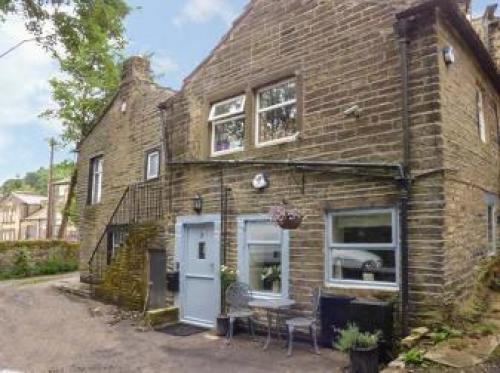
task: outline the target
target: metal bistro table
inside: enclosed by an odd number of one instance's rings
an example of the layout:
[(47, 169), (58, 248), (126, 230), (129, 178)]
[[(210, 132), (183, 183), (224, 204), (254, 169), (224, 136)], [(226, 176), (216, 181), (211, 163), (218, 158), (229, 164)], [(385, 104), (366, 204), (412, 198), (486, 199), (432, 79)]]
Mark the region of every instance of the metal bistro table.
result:
[(271, 312), (276, 313), (276, 324), (277, 338), (279, 342), (281, 340), (280, 321), (281, 323), (280, 312), (287, 309), (288, 309), (296, 303), (294, 300), (288, 299), (264, 299), (262, 300), (256, 300), (249, 302), (249, 306), (254, 308), (258, 308), (265, 309), (267, 313), (268, 329), (267, 339), (263, 349), (267, 349), (269, 345), (271, 340), (272, 318)]

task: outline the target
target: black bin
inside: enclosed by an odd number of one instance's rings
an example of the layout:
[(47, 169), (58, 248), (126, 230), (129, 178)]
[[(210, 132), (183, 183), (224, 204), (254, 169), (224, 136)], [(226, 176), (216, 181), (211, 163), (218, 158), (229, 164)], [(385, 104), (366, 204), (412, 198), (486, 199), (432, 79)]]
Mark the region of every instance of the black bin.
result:
[(373, 333), (378, 331), (382, 331), (382, 339), (380, 344), (381, 360), (385, 361), (391, 357), (389, 355), (392, 350), (393, 335), (394, 331), (393, 316), (393, 304), (388, 302), (373, 301), (337, 296), (325, 296), (321, 298), (321, 324), (322, 328), (321, 339), (321, 343), (326, 347), (331, 347), (333, 342), (337, 339), (339, 333), (335, 330), (344, 329), (350, 323), (356, 324), (363, 332), (367, 331)]
[(173, 292), (179, 292), (179, 273), (180, 272), (177, 271), (173, 272), (167, 272), (166, 276), (167, 286), (167, 290)]

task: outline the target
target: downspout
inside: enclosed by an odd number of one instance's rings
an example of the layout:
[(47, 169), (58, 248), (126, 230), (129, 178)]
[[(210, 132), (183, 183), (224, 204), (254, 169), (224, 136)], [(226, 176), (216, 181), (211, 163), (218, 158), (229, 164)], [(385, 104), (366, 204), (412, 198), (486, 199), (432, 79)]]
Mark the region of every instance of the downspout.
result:
[(400, 234), (401, 244), (400, 264), (401, 282), (401, 311), (402, 337), (408, 336), (409, 279), (408, 273), (409, 265), (408, 224), (408, 207), (411, 187), (410, 164), (410, 136), (409, 129), (410, 125), (409, 102), (409, 72), (408, 49), (409, 42), (408, 33), (409, 19), (402, 19), (397, 22), (395, 27), (398, 38), (399, 49), (400, 53), (402, 90), (401, 110), (403, 151), (403, 179), (401, 180), (402, 192), (400, 204), (401, 211), (400, 218), (401, 236)]

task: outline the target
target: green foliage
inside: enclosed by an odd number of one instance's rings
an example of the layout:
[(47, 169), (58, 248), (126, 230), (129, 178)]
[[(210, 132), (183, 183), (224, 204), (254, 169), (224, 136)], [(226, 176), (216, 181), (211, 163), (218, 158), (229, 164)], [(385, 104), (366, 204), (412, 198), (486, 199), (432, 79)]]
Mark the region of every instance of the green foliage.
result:
[(369, 348), (377, 346), (380, 336), (380, 332), (373, 334), (366, 332), (360, 332), (359, 327), (354, 324), (349, 324), (348, 327), (340, 332), (340, 336), (338, 342), (334, 346), (339, 350), (343, 352), (348, 352), (354, 349), (359, 348)]
[(402, 360), (407, 364), (417, 365), (421, 365), (424, 361), (424, 355), (423, 351), (422, 351), (415, 348), (403, 353), (401, 356)]
[(54, 78), (50, 81), (53, 99), (59, 107), (55, 110), (48, 110), (41, 115), (45, 118), (58, 118), (63, 124), (64, 128), (63, 141), (71, 143), (80, 141), (90, 130), (94, 121), (103, 110), (119, 85), (121, 69), (122, 53), (125, 46), (124, 29), (124, 19), (130, 10), (124, 0), (95, 0), (91, 2), (84, 0), (74, 0), (75, 14), (71, 15), (63, 13), (56, 14), (53, 19), (58, 35), (58, 41), (63, 47), (63, 53), (59, 53), (56, 48), (52, 51), (55, 58), (59, 61), (60, 69), (64, 74), (64, 78)]
[[(76, 271), (79, 265), (78, 260), (78, 255), (72, 251), (78, 250), (78, 246), (73, 244), (68, 244), (64, 242), (54, 241), (48, 241), (41, 246), (42, 241), (30, 241), (28, 242), (18, 242), (18, 246), (13, 246), (8, 249), (16, 251), (12, 265), (9, 267), (0, 269), (0, 280), (24, 278), (33, 276), (48, 275)], [(47, 250), (58, 247), (60, 251), (55, 255), (51, 255), (48, 259), (41, 261), (32, 260), (32, 254), (34, 250)], [(0, 246), (0, 251), (3, 249)]]
[(445, 325), (440, 327), (435, 331), (429, 334), (430, 337), (434, 344), (437, 344), (447, 340), (450, 338), (454, 338), (463, 336), (463, 332)]
[(32, 241), (0, 241), (0, 254), (2, 251), (15, 250), (24, 250), (28, 251), (43, 250), (48, 250), (51, 248), (61, 248), (69, 252), (74, 252), (79, 250), (79, 244), (75, 243), (69, 243), (64, 241), (54, 240), (34, 240)]
[[(22, 178), (7, 180), (0, 188), (0, 192), (5, 195), (15, 191), (25, 191), (35, 193), (41, 195), (47, 195), (48, 173), (48, 169), (42, 167), (36, 171), (29, 172)], [(55, 164), (53, 170), (53, 180), (57, 181), (70, 178), (75, 166), (74, 162), (66, 160), (58, 164)]]

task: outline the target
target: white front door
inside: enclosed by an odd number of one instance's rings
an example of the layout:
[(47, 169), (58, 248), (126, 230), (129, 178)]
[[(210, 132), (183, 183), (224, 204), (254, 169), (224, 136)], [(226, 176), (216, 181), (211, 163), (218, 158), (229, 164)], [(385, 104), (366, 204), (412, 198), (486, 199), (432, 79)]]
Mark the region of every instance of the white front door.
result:
[(219, 298), (219, 249), (214, 238), (214, 223), (206, 223), (204, 224), (189, 224), (185, 225), (185, 236), (183, 248), (181, 255), (181, 266), (180, 270), (181, 282), (181, 321), (192, 324), (210, 327), (214, 326), (220, 309)]

